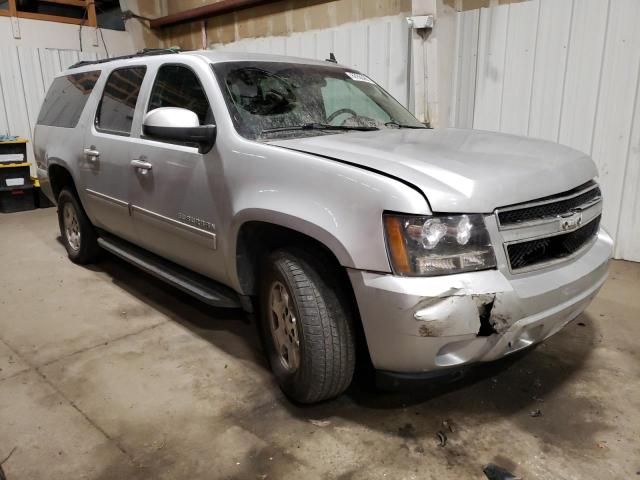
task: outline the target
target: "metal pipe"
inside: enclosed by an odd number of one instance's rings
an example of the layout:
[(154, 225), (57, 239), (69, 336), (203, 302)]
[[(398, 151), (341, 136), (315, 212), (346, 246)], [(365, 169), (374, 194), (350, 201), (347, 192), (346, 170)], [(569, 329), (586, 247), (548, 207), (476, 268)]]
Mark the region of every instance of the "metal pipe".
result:
[(210, 17), (224, 14), (247, 8), (277, 1), (278, 0), (222, 0), (211, 4), (187, 10), (155, 19), (150, 20), (150, 28), (157, 29), (183, 23), (195, 21)]
[(206, 20), (202, 20), (201, 23), (201, 48), (203, 49), (207, 49), (208, 47), (207, 23), (207, 21)]

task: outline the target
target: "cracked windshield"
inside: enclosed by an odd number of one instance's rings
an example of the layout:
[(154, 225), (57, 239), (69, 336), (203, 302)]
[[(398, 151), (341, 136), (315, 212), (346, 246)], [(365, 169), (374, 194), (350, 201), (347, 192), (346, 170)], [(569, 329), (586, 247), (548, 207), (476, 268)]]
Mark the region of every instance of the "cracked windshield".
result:
[(370, 131), (389, 128), (427, 128), (398, 102), (364, 74), (334, 66), (328, 66), (273, 62), (232, 62), (217, 64), (213, 66), (238, 133), (248, 138), (266, 140), (275, 138), (333, 134), (352, 131)]

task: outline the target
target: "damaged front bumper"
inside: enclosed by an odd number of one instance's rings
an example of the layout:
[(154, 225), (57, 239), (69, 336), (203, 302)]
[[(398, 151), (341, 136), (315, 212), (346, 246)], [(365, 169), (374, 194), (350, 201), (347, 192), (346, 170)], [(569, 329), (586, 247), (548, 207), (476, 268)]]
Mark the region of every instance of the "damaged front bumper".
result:
[(359, 308), (370, 355), (375, 369), (390, 372), (420, 374), (480, 362), (494, 360), (523, 349), (556, 333), (583, 311), (594, 297), (605, 280), (612, 249), (612, 239), (601, 229), (595, 242), (581, 255), (563, 264), (537, 271), (513, 275), (506, 269), (491, 270), (446, 276), (411, 278), (348, 269)]

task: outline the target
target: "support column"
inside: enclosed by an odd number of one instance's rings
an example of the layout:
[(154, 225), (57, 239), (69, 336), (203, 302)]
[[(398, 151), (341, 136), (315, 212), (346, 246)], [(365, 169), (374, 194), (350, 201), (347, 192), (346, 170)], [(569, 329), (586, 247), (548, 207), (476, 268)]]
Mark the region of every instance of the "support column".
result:
[(451, 105), (455, 59), (456, 21), (456, 10), (441, 0), (412, 0), (412, 16), (432, 15), (434, 19), (433, 28), (414, 28), (411, 35), (412, 97), (412, 104), (414, 112), (420, 120), (434, 127), (446, 127), (450, 125), (451, 112)]

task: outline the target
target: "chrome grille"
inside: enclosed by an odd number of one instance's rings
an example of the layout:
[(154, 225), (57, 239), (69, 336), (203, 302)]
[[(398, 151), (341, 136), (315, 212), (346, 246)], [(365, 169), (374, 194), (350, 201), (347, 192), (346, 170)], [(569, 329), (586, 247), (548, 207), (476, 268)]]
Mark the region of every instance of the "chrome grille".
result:
[(570, 256), (581, 249), (584, 246), (597, 234), (600, 222), (600, 215), (598, 217), (579, 229), (569, 233), (512, 244), (507, 246), (508, 255), (510, 260), (511, 268), (515, 270), (524, 268), (544, 262), (563, 259)]
[(592, 181), (571, 191), (534, 201), (499, 209), (495, 213), (499, 229), (503, 238), (505, 253), (509, 262), (510, 270), (515, 274), (564, 261), (578, 253), (598, 234), (602, 209), (602, 198), (600, 188)]
[(585, 192), (580, 193), (575, 196), (550, 203), (539, 204), (520, 209), (508, 210), (503, 210), (499, 212), (498, 219), (501, 226), (507, 226), (529, 221), (554, 217), (569, 212), (578, 207), (582, 207), (587, 204), (600, 200), (601, 196), (601, 192), (599, 187), (595, 186)]

